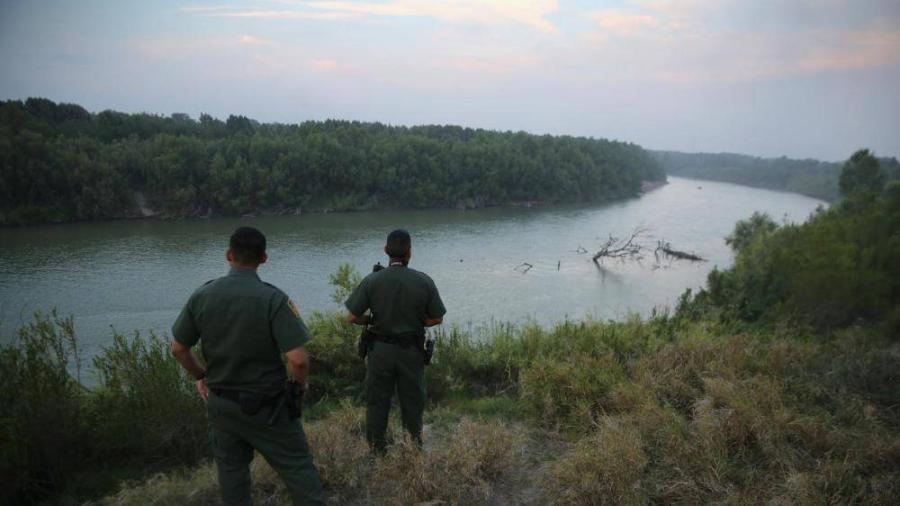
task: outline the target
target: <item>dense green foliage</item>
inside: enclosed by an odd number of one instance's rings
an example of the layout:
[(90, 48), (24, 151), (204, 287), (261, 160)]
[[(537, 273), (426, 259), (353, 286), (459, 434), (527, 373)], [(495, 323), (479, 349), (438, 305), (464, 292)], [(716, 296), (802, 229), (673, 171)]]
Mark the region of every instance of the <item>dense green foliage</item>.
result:
[(884, 187), (887, 175), (876, 158), (868, 150), (864, 149), (854, 153), (848, 161), (843, 166), (839, 180), (839, 187), (842, 195), (848, 196), (862, 194), (877, 194)]
[(725, 319), (736, 318), (745, 321), (781, 321), (789, 319), (824, 329), (845, 325), (859, 319), (885, 323), (891, 333), (900, 334), (900, 182), (893, 181), (885, 185), (885, 177), (878, 161), (865, 150), (857, 153), (844, 165), (841, 180), (849, 191), (844, 200), (827, 210), (819, 210), (807, 223), (778, 225), (767, 216), (757, 214), (748, 220), (739, 222), (728, 240), (736, 255), (734, 266), (724, 271), (712, 271), (706, 286), (685, 308), (714, 308)]
[[(729, 153), (684, 153), (668, 151), (660, 151), (652, 153), (663, 167), (666, 173), (672, 175), (734, 183), (757, 187), (795, 192), (829, 201), (836, 201), (840, 196), (839, 180), (842, 164), (825, 162), (810, 159), (800, 160), (783, 157), (769, 159)], [(881, 159), (884, 175), (889, 179), (900, 179), (900, 164), (895, 158)]]
[(0, 504), (24, 504), (54, 499), (63, 492), (76, 497), (104, 490), (123, 478), (139, 476), (156, 469), (196, 463), (207, 451), (204, 408), (178, 365), (169, 356), (167, 343), (157, 338), (113, 336), (113, 343), (94, 358), (92, 371), (100, 374), (99, 384), (89, 391), (81, 383), (81, 362), (73, 319), (38, 314), (32, 323), (20, 328), (12, 341), (4, 336), (0, 350), (0, 403), (4, 407), (0, 423), (0, 478), (3, 482)]
[(237, 215), (248, 213), (285, 213), (313, 209), (353, 210), (379, 207), (398, 208), (478, 207), (522, 201), (561, 202), (598, 201), (637, 195), (642, 180), (657, 180), (665, 177), (655, 160), (637, 145), (604, 140), (488, 131), (449, 126), (395, 127), (381, 124), (344, 121), (307, 122), (300, 124), (261, 124), (241, 116), (231, 116), (224, 122), (203, 114), (197, 122), (183, 113), (167, 117), (106, 111), (94, 115), (74, 104), (57, 104), (45, 99), (0, 102), (0, 225), (137, 216), (142, 203), (164, 216)]

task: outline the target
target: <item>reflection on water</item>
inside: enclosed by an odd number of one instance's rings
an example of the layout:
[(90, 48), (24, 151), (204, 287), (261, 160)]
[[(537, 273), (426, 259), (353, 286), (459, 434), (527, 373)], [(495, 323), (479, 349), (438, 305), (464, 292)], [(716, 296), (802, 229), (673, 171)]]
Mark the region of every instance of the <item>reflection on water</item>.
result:
[[(671, 178), (671, 183), (640, 198), (601, 206), (542, 209), (490, 209), (471, 211), (378, 212), (196, 221), (118, 221), (2, 230), (0, 238), (0, 320), (5, 331), (29, 319), (32, 310), (53, 308), (76, 317), (76, 327), (89, 350), (110, 340), (110, 326), (127, 333), (135, 329), (167, 332), (182, 303), (197, 286), (226, 272), (224, 253), (229, 233), (241, 223), (259, 227), (268, 236), (270, 261), (260, 269), (261, 277), (288, 292), (304, 312), (335, 309), (326, 277), (342, 262), (350, 262), (365, 273), (380, 259), (384, 237), (392, 228), (403, 227), (411, 231), (414, 243), (412, 266), (427, 272), (435, 279), (448, 308), (447, 323), (462, 324), (533, 319), (546, 324), (566, 318), (620, 318), (632, 311), (645, 313), (653, 308), (672, 304), (686, 288), (702, 286), (710, 269), (729, 265), (732, 256), (723, 239), (736, 223), (758, 209), (778, 219), (803, 220), (822, 202), (802, 196), (705, 181)], [(609, 262), (599, 270), (590, 261), (590, 255), (576, 252), (580, 245), (591, 252), (608, 234), (623, 236), (640, 225), (649, 228), (648, 245), (665, 238), (677, 248), (696, 252), (710, 261), (702, 263), (673, 262), (655, 266), (652, 257), (640, 263)], [(525, 275), (513, 269), (524, 262), (534, 265)]]

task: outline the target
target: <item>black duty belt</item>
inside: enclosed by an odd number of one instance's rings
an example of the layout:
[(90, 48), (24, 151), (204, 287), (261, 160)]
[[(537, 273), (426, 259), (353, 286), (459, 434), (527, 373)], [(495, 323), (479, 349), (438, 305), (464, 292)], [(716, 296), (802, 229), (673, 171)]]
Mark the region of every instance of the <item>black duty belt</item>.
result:
[[(210, 389), (215, 395), (221, 398), (229, 400), (240, 404), (240, 391), (228, 389), (220, 389), (214, 388)], [(261, 400), (260, 407), (272, 407), (276, 405), (281, 395), (275, 396), (260, 396)]]
[(399, 346), (405, 348), (412, 346), (424, 341), (424, 334), (414, 333), (410, 333), (395, 335), (385, 335), (370, 333), (370, 335), (374, 341), (378, 341)]

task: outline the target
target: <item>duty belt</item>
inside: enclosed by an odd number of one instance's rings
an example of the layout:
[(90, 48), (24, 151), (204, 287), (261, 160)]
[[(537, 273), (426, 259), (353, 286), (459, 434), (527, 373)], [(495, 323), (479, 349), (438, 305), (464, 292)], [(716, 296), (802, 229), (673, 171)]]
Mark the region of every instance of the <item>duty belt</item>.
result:
[(418, 343), (424, 340), (424, 334), (414, 333), (409, 333), (394, 335), (383, 335), (369, 332), (373, 340), (395, 345), (405, 348), (416, 345)]
[[(221, 398), (229, 400), (240, 404), (240, 391), (236, 390), (212, 388), (214, 389), (210, 389), (215, 395)], [(261, 396), (262, 400), (259, 407), (271, 407), (276, 405), (282, 395), (278, 395), (274, 396)]]

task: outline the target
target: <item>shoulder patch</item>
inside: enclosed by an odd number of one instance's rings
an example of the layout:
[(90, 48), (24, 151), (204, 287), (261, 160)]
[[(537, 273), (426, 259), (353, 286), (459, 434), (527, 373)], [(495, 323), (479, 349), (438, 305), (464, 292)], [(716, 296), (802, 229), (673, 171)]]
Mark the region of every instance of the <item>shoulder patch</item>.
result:
[(300, 317), (300, 313), (299, 309), (296, 304), (291, 300), (293, 299), (288, 298), (287, 301), (288, 306), (295, 315), (295, 316)]

